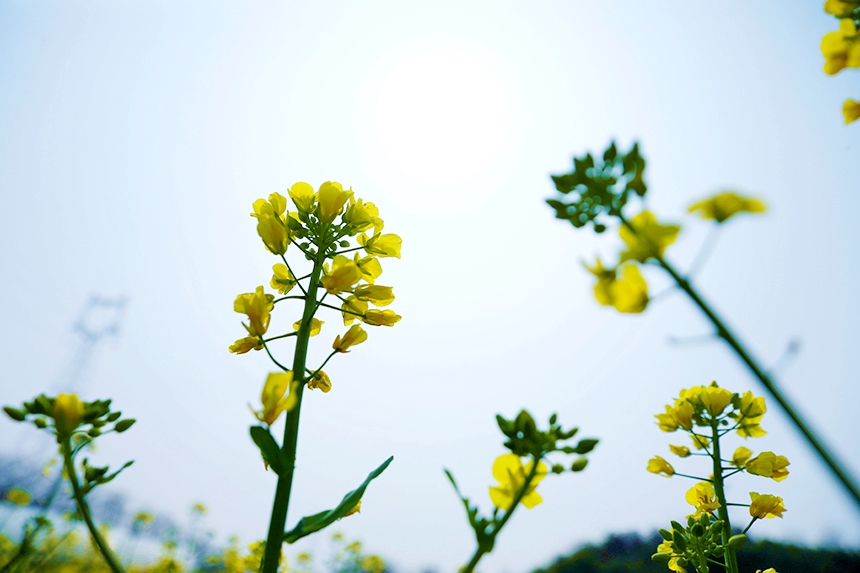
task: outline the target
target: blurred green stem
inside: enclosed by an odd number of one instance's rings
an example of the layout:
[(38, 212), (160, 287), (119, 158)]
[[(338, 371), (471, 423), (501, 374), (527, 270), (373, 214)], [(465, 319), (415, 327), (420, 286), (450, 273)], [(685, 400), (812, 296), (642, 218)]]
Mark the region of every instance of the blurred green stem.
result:
[(62, 440), (61, 447), (66, 474), (72, 488), (72, 492), (79, 511), (97, 547), (113, 573), (125, 573), (120, 561), (110, 548), (108, 544), (93, 522), (90, 509), (80, 488), (75, 468), (70, 438), (66, 437)]

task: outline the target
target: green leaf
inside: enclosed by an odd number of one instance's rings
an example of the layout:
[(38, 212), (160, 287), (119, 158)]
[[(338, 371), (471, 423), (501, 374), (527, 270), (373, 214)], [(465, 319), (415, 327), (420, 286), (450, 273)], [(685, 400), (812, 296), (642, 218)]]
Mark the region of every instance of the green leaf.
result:
[(584, 439), (580, 440), (575, 449), (575, 453), (582, 455), (586, 454), (592, 451), (598, 442), (598, 439)]
[(254, 426), (250, 428), (250, 434), (253, 440), (260, 450), (263, 459), (273, 470), (277, 475), (282, 476), (286, 473), (287, 462), (282, 451), (271, 434), (268, 428), (261, 426)]
[(346, 494), (340, 503), (336, 508), (309, 516), (303, 517), (293, 530), (284, 533), (284, 542), (293, 543), (299, 539), (322, 529), (344, 516), (355, 507), (360, 500), (370, 482), (381, 474), (393, 460), (393, 455), (372, 472), (368, 476), (364, 482), (356, 489)]

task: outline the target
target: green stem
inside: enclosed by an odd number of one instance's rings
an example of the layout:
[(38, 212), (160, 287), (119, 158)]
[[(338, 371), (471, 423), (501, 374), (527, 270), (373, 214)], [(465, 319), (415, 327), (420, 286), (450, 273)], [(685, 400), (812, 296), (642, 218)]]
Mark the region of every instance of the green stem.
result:
[(95, 543), (106, 562), (113, 573), (125, 573), (120, 561), (112, 551), (94, 523), (92, 518), (90, 509), (81, 491), (74, 465), (70, 440), (67, 436), (61, 443), (61, 447), (66, 473), (72, 489), (73, 496), (76, 502), (79, 512), (83, 518), (90, 533)]
[[(775, 380), (770, 377), (729, 329), (726, 324), (704, 300), (685, 277), (681, 276), (674, 267), (661, 257), (655, 257), (656, 261), (665, 271), (669, 273), (681, 289), (686, 293), (713, 324), (718, 337), (722, 338), (733, 350), (765, 388), (772, 398), (776, 400), (798, 429), (841, 483), (860, 511), (860, 490), (842, 466), (830, 452), (777, 387)], [(634, 233), (639, 234), (622, 215), (620, 221)]]
[(718, 511), (719, 518), (724, 522), (721, 538), (725, 551), (724, 558), (726, 569), (729, 573), (738, 573), (738, 567), (735, 549), (728, 545), (728, 541), (732, 534), (724, 488), (721, 464), (720, 459), (720, 448), (718, 430), (718, 421), (712, 418), (711, 423), (713, 436), (712, 447), (714, 451), (713, 456), (713, 484), (715, 492), (720, 504)]
[(316, 296), (325, 256), (325, 249), (320, 248), (314, 262), (314, 266), (306, 295), (303, 316), (297, 336), (293, 365), (293, 377), (301, 382), (297, 388), (297, 401), (295, 407), (287, 413), (282, 449), (287, 461), (284, 474), (278, 479), (261, 569), (261, 573), (277, 573), (280, 561), (284, 533), (294, 473), (299, 424), (305, 373), (312, 318), (317, 306)]

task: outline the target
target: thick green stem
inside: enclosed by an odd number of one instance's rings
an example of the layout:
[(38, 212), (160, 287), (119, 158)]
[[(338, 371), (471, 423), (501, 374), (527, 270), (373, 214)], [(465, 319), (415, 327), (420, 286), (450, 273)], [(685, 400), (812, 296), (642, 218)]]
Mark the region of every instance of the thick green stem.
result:
[[(726, 324), (704, 300), (693, 287), (690, 282), (662, 257), (654, 257), (659, 265), (670, 274), (679, 287), (686, 293), (713, 324), (717, 335), (727, 343), (765, 388), (772, 398), (778, 403), (843, 486), (857, 507), (860, 511), (860, 489), (842, 466), (830, 452), (777, 387), (775, 380), (770, 377), (729, 329)], [(638, 236), (638, 232), (623, 216), (619, 216), (622, 224)]]
[(720, 456), (720, 452), (718, 420), (713, 419), (711, 423), (712, 429), (713, 471), (713, 483), (715, 492), (720, 504), (718, 511), (719, 518), (724, 522), (721, 539), (725, 550), (724, 560), (726, 569), (729, 573), (738, 573), (738, 567), (735, 549), (728, 545), (728, 541), (732, 534), (731, 526), (727, 506), (727, 502), (724, 488), (722, 470), (722, 461)]
[(73, 459), (70, 438), (67, 437), (62, 440), (61, 447), (66, 473), (72, 488), (72, 493), (77, 505), (78, 510), (84, 520), (87, 527), (97, 547), (113, 573), (125, 573), (120, 561), (110, 548), (108, 544), (93, 522), (90, 509), (80, 489)]
[(296, 345), (293, 364), (293, 377), (300, 382), (296, 390), (297, 398), (295, 407), (287, 413), (283, 444), (281, 448), (285, 455), (287, 462), (284, 475), (279, 476), (277, 484), (261, 570), (262, 573), (277, 573), (280, 561), (284, 533), (294, 473), (300, 416), (304, 386), (304, 377), (311, 326), (311, 320), (317, 307), (316, 298), (326, 250), (321, 248), (314, 261), (314, 266), (306, 293), (303, 317), (296, 338)]

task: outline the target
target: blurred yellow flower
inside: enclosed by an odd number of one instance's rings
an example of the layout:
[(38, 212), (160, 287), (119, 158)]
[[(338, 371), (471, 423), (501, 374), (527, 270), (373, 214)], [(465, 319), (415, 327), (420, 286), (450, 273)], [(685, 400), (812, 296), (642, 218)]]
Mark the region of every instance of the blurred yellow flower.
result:
[(296, 393), (298, 382), (293, 380), (293, 375), (291, 371), (280, 373), (269, 373), (265, 382), (261, 397), (263, 408), (260, 412), (253, 411), (259, 421), (271, 426), (283, 412), (291, 410), (295, 405), (297, 400)]
[(363, 570), (369, 573), (383, 573), (386, 565), (384, 560), (380, 557), (376, 555), (370, 555), (362, 558), (359, 563), (362, 569)]
[(251, 216), (259, 219), (262, 217), (271, 217), (278, 216), (284, 218), (286, 211), (286, 199), (276, 191), (269, 196), (268, 201), (261, 198), (253, 202), (253, 212)]
[(316, 197), (312, 186), (304, 182), (297, 182), (287, 191), (290, 197), (296, 205), (297, 209), (301, 212), (306, 213), (312, 213), (314, 208)]
[(332, 384), (330, 378), (324, 371), (320, 370), (308, 381), (308, 387), (310, 390), (319, 389), (324, 393), (328, 393), (332, 388)]
[(777, 517), (782, 518), (782, 515), (786, 510), (783, 504), (783, 498), (768, 494), (759, 494), (756, 492), (750, 492), (751, 504), (749, 510), (751, 516), (761, 519), (766, 518), (772, 518)]
[(845, 124), (849, 124), (857, 120), (860, 116), (860, 102), (856, 101), (852, 99), (847, 99), (843, 104), (842, 108)]
[(145, 526), (150, 525), (155, 522), (155, 517), (152, 513), (146, 512), (141, 511), (136, 514), (134, 518), (134, 523), (139, 523)]
[(745, 447), (738, 447), (733, 454), (731, 462), (733, 466), (740, 467), (744, 467), (752, 455), (752, 451)]
[(786, 468), (790, 463), (785, 456), (779, 456), (771, 452), (763, 452), (746, 462), (745, 468), (748, 473), (765, 477), (769, 477), (776, 481), (782, 481), (788, 477), (789, 472)]
[(246, 325), (246, 329), (251, 336), (261, 336), (266, 333), (269, 324), (271, 311), (274, 307), (274, 296), (264, 293), (262, 286), (258, 286), (254, 293), (246, 293), (238, 295), (234, 302), (234, 311), (248, 315), (250, 325)]
[(692, 434), (691, 439), (694, 446), (697, 450), (706, 449), (710, 444), (710, 440), (708, 437), (700, 435)]
[(679, 558), (686, 556), (682, 553), (675, 553), (671, 545), (668, 541), (663, 541), (657, 548), (657, 553), (664, 553), (670, 555), (671, 557), (667, 565), (670, 570), (680, 573), (686, 573), (686, 569), (678, 563)]
[(847, 16), (848, 15), (860, 6), (860, 0), (826, 0), (824, 6), (824, 11), (829, 14), (839, 17)]
[(654, 417), (657, 418), (657, 424), (660, 429), (665, 432), (673, 432), (677, 430), (679, 426), (678, 422), (674, 414), (674, 410), (671, 406), (667, 405), (665, 407), (665, 413), (655, 415)]
[(367, 253), (381, 257), (394, 257), (401, 258), (402, 239), (396, 234), (383, 234), (375, 233), (372, 237), (368, 238), (366, 234), (362, 232), (357, 239), (359, 244), (364, 247)]
[(370, 309), (365, 312), (364, 322), (369, 325), (380, 326), (392, 326), (401, 320), (402, 317), (391, 310), (379, 311), (381, 310)]
[(5, 499), (15, 505), (20, 506), (28, 506), (32, 500), (31, 494), (22, 488), (12, 487), (6, 492)]
[(647, 471), (660, 475), (664, 475), (666, 477), (672, 477), (675, 472), (673, 467), (663, 458), (659, 456), (655, 456), (647, 462)]
[(683, 458), (689, 456), (691, 452), (688, 447), (684, 446), (669, 445), (670, 451), (676, 455)]
[(55, 423), (55, 427), (59, 436), (69, 436), (79, 426), (85, 411), (84, 405), (76, 394), (71, 394), (61, 393), (55, 398), (52, 412)]
[(712, 418), (717, 418), (731, 402), (733, 394), (729, 391), (715, 385), (703, 388), (700, 394), (699, 399), (704, 407)]
[(260, 337), (256, 336), (251, 336), (236, 340), (234, 343), (229, 346), (229, 352), (239, 354), (243, 354), (248, 352), (251, 350), (260, 350), (264, 347)]
[(356, 324), (350, 327), (344, 335), (342, 339), (340, 335), (337, 335), (332, 347), (336, 351), (342, 353), (348, 353), (350, 347), (360, 344), (366, 340), (368, 335), (361, 327), (362, 326)]
[(619, 235), (628, 247), (621, 254), (620, 263), (630, 260), (635, 260), (643, 263), (652, 257), (662, 258), (666, 247), (672, 244), (680, 231), (680, 226), (672, 224), (663, 225), (659, 223), (653, 213), (646, 210), (635, 216), (630, 222), (630, 228), (624, 224), (619, 230)]
[(191, 508), (192, 512), (196, 513), (200, 515), (204, 515), (209, 511), (206, 505), (200, 502), (198, 502), (193, 504)]
[(726, 191), (694, 203), (688, 208), (688, 212), (693, 213), (697, 212), (701, 218), (714, 220), (718, 223), (722, 223), (738, 213), (764, 213), (767, 209), (766, 204), (760, 199), (752, 197), (745, 197), (732, 191)]
[(298, 283), (285, 264), (279, 263), (272, 266), (273, 276), (270, 283), (271, 287), (281, 294), (286, 294)]
[(738, 426), (737, 433), (745, 438), (752, 437), (760, 437), (768, 433), (759, 426), (763, 416), (766, 412), (766, 406), (764, 397), (755, 397), (751, 391), (746, 391), (741, 397), (740, 406), (737, 414), (732, 416), (736, 421)]
[[(492, 502), (497, 507), (504, 510), (509, 509), (519, 491), (524, 487), (526, 479), (532, 470), (534, 461), (530, 459), (524, 467), (520, 457), (512, 453), (500, 455), (494, 462), (492, 468), (493, 477), (500, 483), (496, 486), (490, 486), (489, 491)], [(526, 489), (520, 501), (524, 506), (530, 509), (541, 503), (543, 499), (535, 490), (539, 482), (547, 475), (548, 471), (546, 464), (540, 462), (533, 478)]]
[(846, 67), (855, 68), (860, 67), (860, 39), (854, 21), (850, 18), (842, 18), (840, 22), (839, 30), (827, 33), (821, 40), (821, 50), (825, 59), (824, 72), (829, 75), (835, 75)]
[(326, 182), (321, 185), (319, 190), (316, 196), (318, 202), (317, 215), (323, 223), (331, 223), (342, 211), (345, 204), (354, 193), (350, 190), (344, 191), (341, 184), (336, 182)]
[[(320, 333), (321, 327), (325, 322), (316, 318), (312, 318), (310, 332), (310, 336), (315, 336)], [(293, 327), (295, 331), (298, 331), (301, 325), (301, 320), (294, 322)]]
[(393, 293), (393, 287), (374, 285), (360, 285), (354, 289), (353, 294), (358, 300), (367, 301), (381, 307), (386, 306), (395, 300)]
[(339, 294), (346, 291), (351, 291), (356, 283), (358, 283), (363, 277), (363, 273), (355, 262), (342, 255), (334, 256), (332, 264), (332, 269), (323, 280), (323, 285), (329, 294)]
[(361, 198), (356, 201), (354, 197), (349, 197), (350, 204), (344, 213), (343, 220), (351, 227), (353, 231), (358, 232), (367, 230), (371, 227), (376, 227), (381, 229), (384, 223), (379, 217), (379, 212), (377, 207), (372, 203), (365, 203)]
[(620, 267), (621, 278), (618, 277), (618, 269), (605, 269), (598, 257), (593, 268), (584, 263), (585, 268), (598, 279), (594, 287), (594, 294), (596, 299), (601, 305), (610, 306), (623, 313), (639, 313), (645, 310), (649, 301), (647, 284), (636, 265), (628, 264)]
[(688, 503), (696, 508), (696, 512), (692, 515), (698, 517), (703, 513), (711, 514), (716, 509), (722, 506), (717, 499), (713, 485), (708, 482), (699, 482), (686, 493), (685, 498)]

